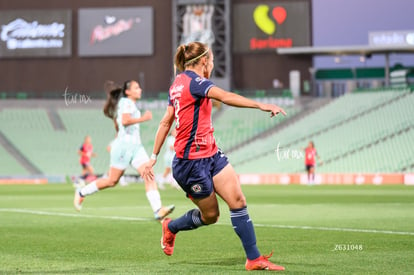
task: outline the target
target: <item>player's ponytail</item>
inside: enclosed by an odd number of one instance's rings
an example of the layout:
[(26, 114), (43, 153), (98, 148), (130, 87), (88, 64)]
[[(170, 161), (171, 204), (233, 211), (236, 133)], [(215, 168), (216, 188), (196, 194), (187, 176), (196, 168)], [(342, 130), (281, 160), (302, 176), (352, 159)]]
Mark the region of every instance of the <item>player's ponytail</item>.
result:
[(112, 81), (108, 81), (104, 84), (104, 88), (107, 94), (107, 98), (103, 109), (105, 116), (114, 120), (116, 117), (116, 108), (122, 93), (123, 95), (125, 92), (124, 88), (121, 88), (118, 86)]
[(185, 52), (188, 47), (189, 46), (184, 45), (180, 45), (177, 49), (176, 51), (174, 64), (175, 64), (174, 72), (175, 74), (177, 73), (176, 71), (178, 68), (178, 72), (183, 72), (185, 68), (184, 66), (185, 62)]
[(174, 60), (175, 70), (175, 74), (176, 72), (177, 68), (179, 72), (183, 72), (187, 66), (191, 66), (195, 65), (200, 61), (201, 57), (206, 56), (208, 57), (209, 48), (204, 44), (200, 42), (192, 42), (186, 45), (182, 44), (177, 48)]

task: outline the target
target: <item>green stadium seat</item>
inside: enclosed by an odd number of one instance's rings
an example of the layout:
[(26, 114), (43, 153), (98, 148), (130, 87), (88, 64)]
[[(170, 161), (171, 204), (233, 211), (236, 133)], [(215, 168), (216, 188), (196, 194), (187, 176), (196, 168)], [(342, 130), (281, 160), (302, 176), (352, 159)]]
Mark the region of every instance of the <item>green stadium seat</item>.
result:
[[(325, 173), (340, 172), (399, 172), (405, 169), (414, 173), (413, 162), (414, 148), (412, 144), (414, 137), (414, 122), (411, 109), (414, 104), (414, 93), (398, 90), (390, 90), (374, 93), (365, 93), (347, 94), (316, 110), (304, 117), (268, 135), (260, 136), (265, 132), (277, 129), (280, 123), (300, 112), (299, 107), (292, 105), (285, 107), (288, 116), (269, 119), (266, 114), (254, 109), (242, 109), (224, 106), (213, 123), (215, 130), (215, 137), (218, 144), (225, 152), (233, 148), (237, 148), (226, 154), (238, 173), (295, 173), (304, 171), (304, 160), (288, 155), (288, 159), (283, 159), (283, 150), (301, 152), (310, 139), (314, 141), (318, 152), (325, 162), (323, 166), (317, 167), (317, 171)], [(64, 108), (56, 110), (66, 130), (55, 130), (49, 120), (47, 110), (42, 108), (10, 108), (0, 110), (0, 123), (2, 132), (24, 156), (45, 174), (50, 175), (80, 174), (77, 151), (85, 135), (91, 135), (95, 150), (99, 156), (91, 161), (97, 173), (105, 173), (109, 168), (109, 155), (105, 148), (115, 136), (113, 122), (104, 116), (100, 108)], [(141, 137), (148, 154), (152, 148), (159, 122), (166, 111), (154, 102), (148, 102), (153, 115), (152, 121), (141, 124)], [(0, 173), (17, 174), (29, 173), (0, 146)], [(163, 172), (163, 164), (155, 167), (157, 173)], [(282, 158), (277, 153), (278, 145)], [(260, 100), (272, 100), (267, 97)]]
[[(319, 153), (324, 160), (333, 160), (317, 169), (322, 172), (381, 172), (381, 163), (391, 163), (387, 167), (387, 172), (398, 171), (399, 167), (395, 163), (403, 157), (403, 152), (412, 151), (407, 147), (401, 150), (388, 151), (382, 147), (395, 143), (388, 141), (380, 141), (378, 145), (374, 144), (370, 147), (380, 148), (376, 152), (368, 148), (364, 154), (365, 149), (360, 152), (358, 150), (413, 125), (413, 121), (410, 106), (414, 105), (414, 97), (406, 89), (403, 93), (399, 90), (389, 90), (384, 92), (349, 94), (339, 98), (281, 131), (262, 139), (253, 142), (229, 154), (230, 158), (234, 161), (233, 165), (240, 173), (254, 172), (251, 167), (261, 166), (258, 171), (269, 173), (299, 172), (304, 170), (303, 160), (299, 161), (291, 160), (275, 163), (274, 158), (274, 150), (278, 144), (291, 150), (299, 150), (307, 145), (308, 140), (313, 140)], [(395, 145), (405, 143), (400, 136), (393, 138), (397, 141)], [(388, 161), (383, 157), (387, 154), (391, 156)]]

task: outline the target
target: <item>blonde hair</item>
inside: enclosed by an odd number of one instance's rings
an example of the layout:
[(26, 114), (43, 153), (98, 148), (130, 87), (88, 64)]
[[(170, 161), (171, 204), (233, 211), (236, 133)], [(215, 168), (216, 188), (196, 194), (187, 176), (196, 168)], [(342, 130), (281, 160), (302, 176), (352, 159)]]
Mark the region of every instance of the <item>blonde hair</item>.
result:
[(174, 73), (177, 74), (177, 68), (179, 72), (183, 72), (187, 66), (194, 65), (198, 63), (201, 57), (206, 56), (208, 57), (209, 48), (204, 44), (200, 42), (192, 42), (187, 45), (183, 44), (178, 47), (175, 54), (174, 61)]

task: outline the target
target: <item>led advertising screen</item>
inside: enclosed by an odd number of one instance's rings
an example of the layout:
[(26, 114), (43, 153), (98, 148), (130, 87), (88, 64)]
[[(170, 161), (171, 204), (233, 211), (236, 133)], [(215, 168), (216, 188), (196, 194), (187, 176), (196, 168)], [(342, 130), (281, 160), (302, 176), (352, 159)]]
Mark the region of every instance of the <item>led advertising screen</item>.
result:
[(129, 7), (127, 8), (90, 8), (80, 9), (78, 14), (79, 26), (79, 33), (78, 46), (79, 56), (122, 56), (153, 55), (153, 7)]
[(0, 11), (0, 57), (52, 57), (60, 56), (65, 57), (71, 55), (71, 33), (72, 15), (71, 10), (13, 10), (9, 11)]
[(233, 14), (233, 52), (238, 53), (267, 52), (283, 47), (306, 46), (310, 46), (311, 41), (310, 10), (308, 1), (296, 1), (294, 2), (269, 2), (250, 4), (238, 4), (234, 5)]

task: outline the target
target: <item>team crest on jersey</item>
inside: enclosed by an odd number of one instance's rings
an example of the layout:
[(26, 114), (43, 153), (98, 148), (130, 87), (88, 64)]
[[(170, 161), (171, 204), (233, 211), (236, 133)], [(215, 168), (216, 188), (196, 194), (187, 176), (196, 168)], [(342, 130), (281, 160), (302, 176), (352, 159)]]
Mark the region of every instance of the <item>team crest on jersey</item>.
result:
[(207, 80), (206, 78), (198, 77), (194, 80), (200, 85)]
[(202, 188), (199, 184), (193, 184), (191, 188), (194, 193), (198, 193), (201, 192)]

